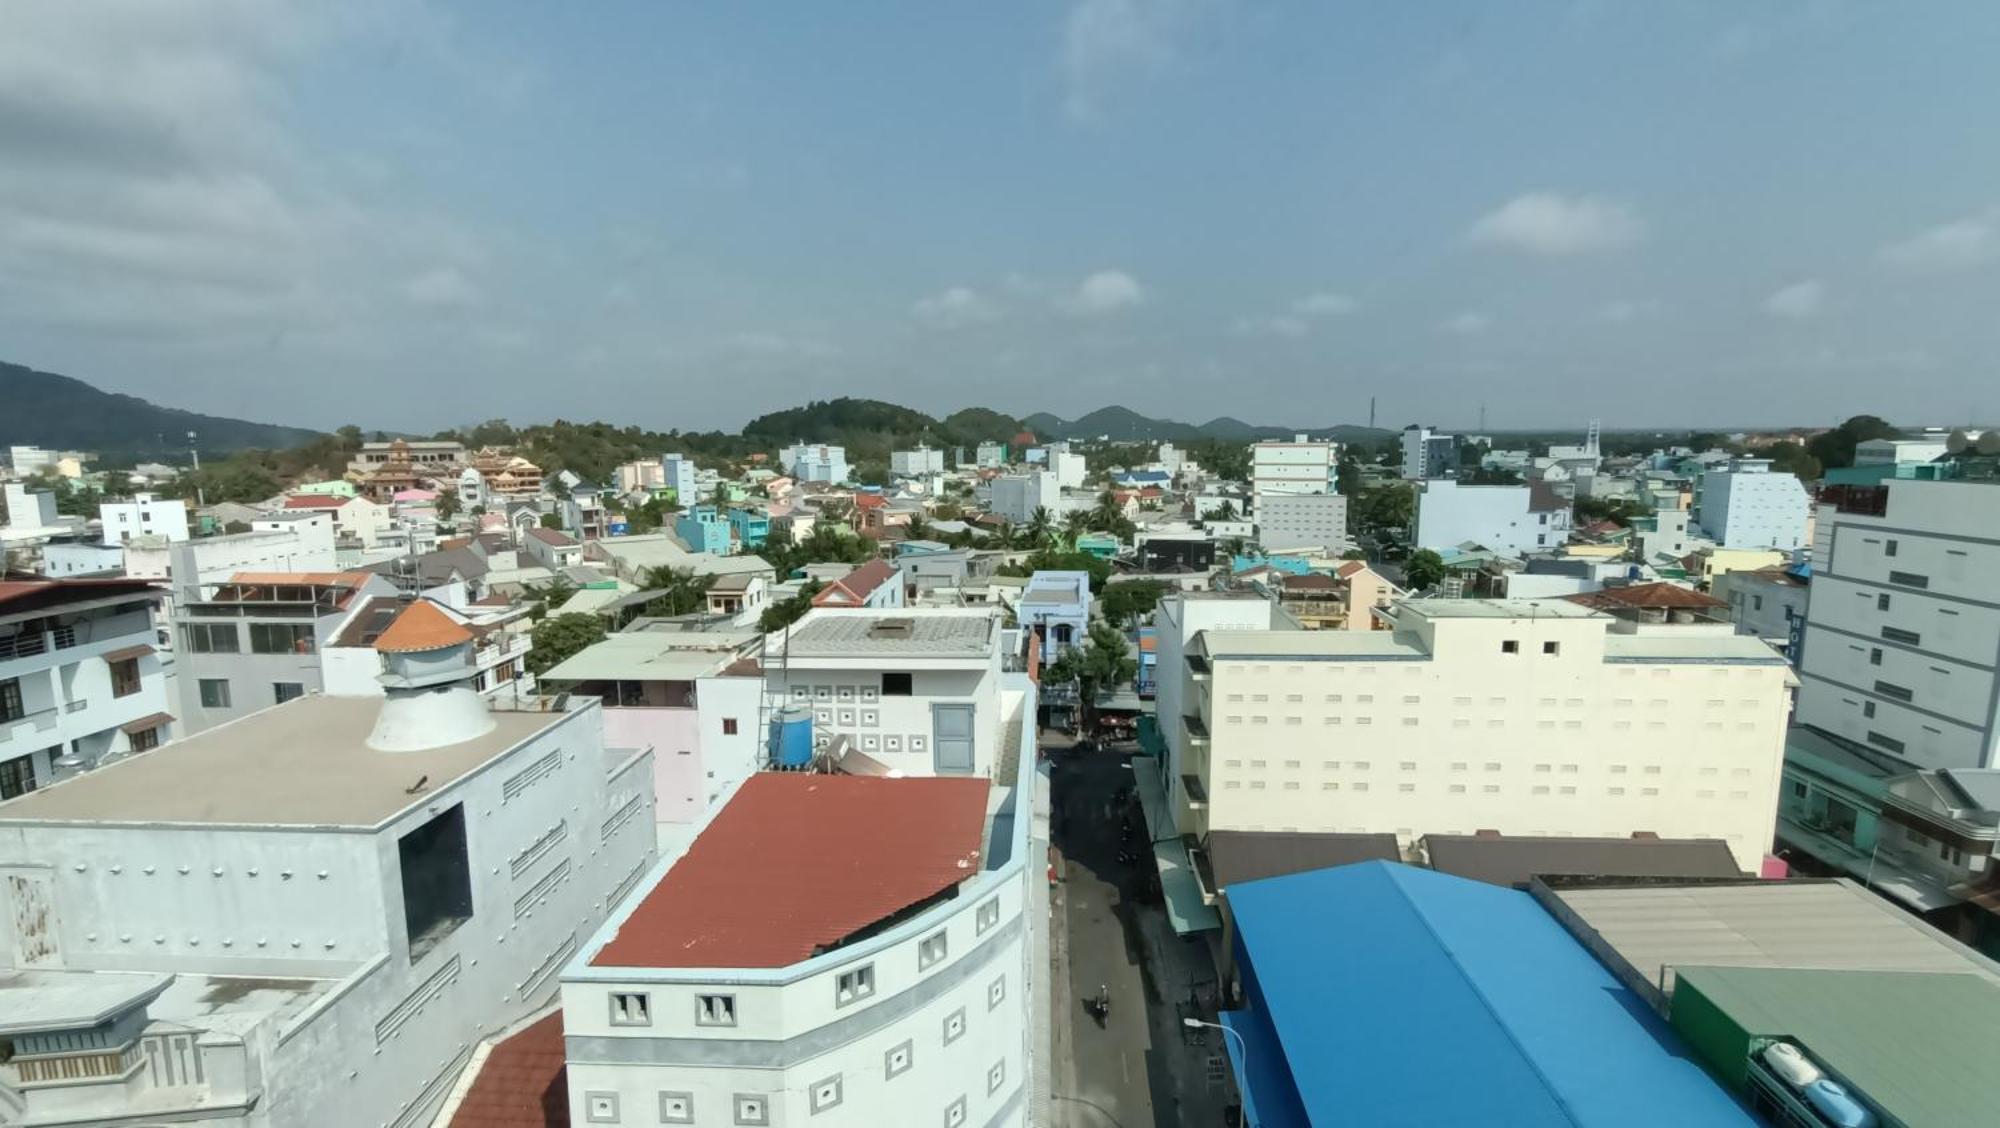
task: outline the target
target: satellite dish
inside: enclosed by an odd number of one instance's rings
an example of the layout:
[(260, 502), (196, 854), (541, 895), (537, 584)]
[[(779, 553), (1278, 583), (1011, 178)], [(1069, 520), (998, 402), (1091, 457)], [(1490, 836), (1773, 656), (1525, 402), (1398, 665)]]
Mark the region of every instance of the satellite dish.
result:
[(1976, 441), (1975, 446), (1977, 452), (1983, 455), (2000, 455), (2000, 431), (1988, 430), (1981, 434)]
[(1955, 454), (1963, 453), (1971, 443), (1963, 429), (1954, 429), (1947, 437), (1946, 444), (1948, 452)]

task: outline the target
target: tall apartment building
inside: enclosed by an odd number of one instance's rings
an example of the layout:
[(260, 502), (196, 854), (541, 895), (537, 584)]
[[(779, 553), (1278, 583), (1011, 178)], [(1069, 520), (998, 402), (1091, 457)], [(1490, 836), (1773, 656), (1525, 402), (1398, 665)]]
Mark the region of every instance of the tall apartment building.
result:
[(661, 456), (660, 463), (664, 487), (674, 492), (677, 502), (684, 506), (692, 505), (698, 498), (698, 469), (692, 459), (677, 453), (668, 453)]
[(1423, 481), (1446, 476), (1453, 467), (1455, 444), (1454, 436), (1434, 432), (1427, 427), (1412, 425), (1404, 429), (1401, 436), (1401, 473), (1406, 480)]
[(809, 444), (801, 442), (780, 451), (780, 462), (792, 476), (803, 482), (825, 482), (837, 484), (848, 481), (852, 476), (844, 447), (824, 444)]
[(58, 778), (128, 754), (147, 751), (171, 739), (175, 722), (151, 613), (162, 592), (144, 581), (107, 579), (0, 581), (0, 801), (44, 787)]
[(2000, 602), (1993, 596), (1992, 579), (2000, 568), (2000, 481), (1891, 479), (1874, 486), (1829, 486), (1822, 492), (1815, 537), (1813, 571), (1800, 665), (1799, 722), (1866, 743), (1925, 768), (2000, 768)]
[(184, 1122), (250, 1128), (427, 1128), (477, 1044), (553, 999), (560, 971), (654, 861), (649, 750), (606, 749), (597, 702), (575, 698), (567, 711), (489, 711), (465, 683), (470, 636), (430, 620), (378, 639), (384, 697), (311, 696), (0, 804), (0, 1020), (12, 1051), (0, 1066), (0, 1121), (29, 1125), (149, 1125)]
[(1320, 494), (1337, 492), (1338, 443), (1309, 441), (1302, 433), (1292, 441), (1263, 441), (1251, 445), (1252, 464), (1251, 471), (1253, 495), (1258, 498), (1275, 494)]
[(1806, 547), (1808, 518), (1811, 502), (1802, 482), (1792, 473), (1771, 473), (1769, 459), (1734, 459), (1723, 469), (1703, 472), (1694, 510), (1695, 521), (1706, 534), (1724, 548), (1773, 548), (1789, 551)]
[(1573, 505), (1543, 481), (1515, 486), (1493, 485), (1466, 485), (1450, 479), (1426, 482), (1418, 495), (1416, 546), (1439, 550), (1471, 542), (1505, 555), (1516, 556), (1564, 545), (1572, 526)]
[(186, 503), (179, 499), (157, 497), (149, 493), (139, 493), (127, 502), (104, 502), (100, 507), (103, 543), (109, 545), (123, 545), (135, 537), (154, 536), (170, 541), (184, 541), (190, 538)]
[(920, 446), (913, 450), (891, 452), (890, 471), (894, 476), (914, 478), (943, 472), (945, 459), (943, 450)]
[(1038, 470), (1020, 474), (1002, 475), (991, 480), (989, 509), (996, 515), (1017, 525), (1030, 521), (1036, 509), (1046, 509), (1053, 517), (1059, 513), (1061, 505), (1061, 490), (1055, 475), (1047, 471)]
[(1001, 442), (980, 442), (975, 449), (975, 462), (977, 467), (982, 469), (1002, 467), (1007, 463), (1008, 445)]
[(1265, 607), (1189, 593), (1162, 601), (1158, 711), (1166, 747), (1162, 781), (1176, 831), (1200, 843), (1213, 831), (1393, 833), (1406, 850), (1424, 834), (1496, 831), (1509, 835), (1710, 838), (1726, 840), (1742, 868), (1753, 872), (1771, 847), (1792, 678), (1784, 659), (1763, 642), (1716, 625), (1653, 625), (1617, 619), (1568, 601), (1411, 600), (1382, 612), (1391, 631), (1299, 631), (1257, 622)]
[(1255, 514), (1258, 544), (1267, 551), (1306, 547), (1324, 547), (1337, 554), (1346, 550), (1350, 543), (1347, 528), (1348, 498), (1336, 493), (1304, 494), (1273, 493), (1257, 498)]

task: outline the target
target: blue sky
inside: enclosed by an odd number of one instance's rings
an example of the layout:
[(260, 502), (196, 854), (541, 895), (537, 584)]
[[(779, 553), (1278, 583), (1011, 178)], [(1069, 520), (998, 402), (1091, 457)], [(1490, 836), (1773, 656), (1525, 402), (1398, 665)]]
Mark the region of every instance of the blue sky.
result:
[(1074, 415), (1116, 401), (1155, 415), (1309, 425), (1363, 421), (1375, 395), (1381, 422), (1471, 426), (1483, 401), (1492, 427), (1824, 424), (1863, 410), (1914, 423), (2000, 417), (2000, 133), (2000, 5), (1812, 3), (1256, 3), (1227, 0), (1045, 0), (1017, 3), (449, 5), (14, 0), (0, 38), (0, 356), (180, 406), (298, 423), (424, 429), (486, 418), (600, 418), (655, 427), (720, 428), (810, 398), (865, 394), (939, 413), (967, 405)]

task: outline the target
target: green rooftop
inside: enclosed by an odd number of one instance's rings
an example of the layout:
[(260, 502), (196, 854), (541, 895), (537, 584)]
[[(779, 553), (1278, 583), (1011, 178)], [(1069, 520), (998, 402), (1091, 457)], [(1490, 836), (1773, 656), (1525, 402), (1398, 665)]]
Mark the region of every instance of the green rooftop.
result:
[(1747, 1037), (1784, 1037), (1796, 1042), (1892, 1120), (1912, 1128), (1939, 1128), (1994, 1123), (2000, 1106), (2000, 1072), (1992, 1068), (1992, 1048), (2000, 1043), (2000, 985), (1972, 974), (1737, 967), (1676, 967), (1675, 1029), (1688, 1029), (1679, 1010), (1690, 988)]

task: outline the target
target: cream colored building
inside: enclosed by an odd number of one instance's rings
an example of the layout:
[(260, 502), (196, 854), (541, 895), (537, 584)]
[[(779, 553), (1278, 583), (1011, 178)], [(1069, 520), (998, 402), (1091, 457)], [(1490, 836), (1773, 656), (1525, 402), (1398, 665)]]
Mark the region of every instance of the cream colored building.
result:
[[(1200, 842), (1213, 830), (1395, 833), (1406, 850), (1424, 834), (1496, 830), (1508, 835), (1619, 836), (1648, 831), (1667, 838), (1723, 838), (1747, 871), (1771, 848), (1793, 676), (1782, 657), (1759, 639), (1731, 634), (1727, 625), (1629, 623), (1565, 601), (1413, 600), (1379, 612), (1393, 629), (1369, 632), (1297, 631), (1279, 617), (1269, 627), (1194, 631), (1177, 666), (1169, 666), (1163, 637), (1160, 699), (1167, 801), (1178, 830)], [(1187, 621), (1205, 600), (1192, 594), (1163, 602), (1164, 622)]]

